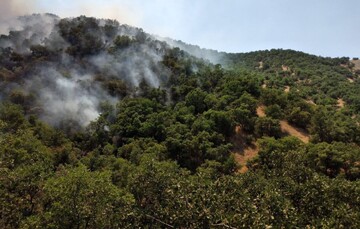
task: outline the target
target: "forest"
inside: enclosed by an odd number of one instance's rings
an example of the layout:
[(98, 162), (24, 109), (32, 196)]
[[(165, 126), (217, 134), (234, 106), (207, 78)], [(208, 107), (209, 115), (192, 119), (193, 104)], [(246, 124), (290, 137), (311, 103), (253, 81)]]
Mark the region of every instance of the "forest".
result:
[(116, 21), (82, 16), (62, 19), (52, 14), (20, 16), (21, 29), (0, 36), (0, 228), (54, 228), (246, 228), (360, 228), (360, 63), (358, 58), (341, 57), (337, 58), (322, 57), (291, 50), (274, 49), (247, 53), (223, 53), (202, 49), (181, 42), (162, 40), (137, 28), (122, 24)]

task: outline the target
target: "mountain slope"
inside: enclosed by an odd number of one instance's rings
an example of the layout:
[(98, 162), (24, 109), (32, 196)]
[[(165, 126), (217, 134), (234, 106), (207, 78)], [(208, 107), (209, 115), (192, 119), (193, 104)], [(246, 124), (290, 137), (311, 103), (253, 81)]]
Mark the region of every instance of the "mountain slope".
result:
[[(0, 78), (2, 79), (0, 96), (9, 99), (22, 100), (26, 103), (27, 112), (39, 115), (46, 121), (58, 126), (62, 119), (75, 120), (83, 127), (99, 115), (99, 109), (101, 101), (115, 101), (119, 98), (136, 93), (134, 89), (142, 83), (156, 88), (165, 85), (172, 72), (163, 62), (165, 55), (181, 55), (184, 60), (192, 58), (180, 52), (174, 54), (166, 43), (155, 40), (140, 29), (120, 24), (115, 21), (82, 17), (71, 19), (61, 19), (51, 15), (33, 15), (20, 18), (22, 29), (18, 31), (11, 31), (8, 36), (2, 35), (0, 39), (1, 55), (1, 67)], [(198, 65), (193, 61), (191, 66), (187, 66), (186, 71), (190, 71)], [(34, 107), (40, 107), (40, 113), (35, 112)]]
[(140, 29), (109, 20), (82, 17), (62, 19), (50, 14), (20, 17), (18, 26), (7, 35), (0, 36), (0, 228), (260, 228), (360, 228), (360, 164), (359, 75), (349, 58), (324, 58), (290, 50), (271, 50), (233, 54), (219, 53), (147, 34)]

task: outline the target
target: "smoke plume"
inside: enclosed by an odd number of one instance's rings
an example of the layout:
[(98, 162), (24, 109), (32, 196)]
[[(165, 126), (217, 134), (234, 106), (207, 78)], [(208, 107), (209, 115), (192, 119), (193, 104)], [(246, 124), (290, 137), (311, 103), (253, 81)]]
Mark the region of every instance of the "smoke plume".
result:
[(25, 15), (30, 13), (34, 11), (33, 7), (36, 3), (38, 1), (34, 0), (33, 1), (23, 0), (1, 0), (0, 3), (0, 34), (7, 34), (10, 30), (14, 30), (19, 28), (19, 23), (18, 25), (17, 17), (21, 15)]
[[(117, 82), (125, 82), (129, 89), (136, 87), (144, 80), (152, 87), (161, 87), (169, 75), (169, 70), (161, 64), (167, 45), (163, 42), (158, 41), (146, 34), (140, 29), (120, 24), (114, 21), (82, 17), (71, 19), (60, 20), (57, 16), (48, 14), (36, 14), (29, 16), (24, 16), (17, 18), (17, 31), (10, 31), (9, 35), (0, 37), (0, 49), (2, 57), (0, 76), (0, 97), (8, 98), (16, 91), (21, 91), (24, 96), (34, 100), (30, 113), (35, 113), (45, 121), (59, 127), (65, 120), (73, 121), (84, 127), (99, 116), (101, 103), (108, 100), (114, 105), (122, 96), (111, 94), (106, 86), (106, 82), (113, 80)], [(120, 48), (115, 46), (114, 39), (119, 36), (127, 36), (130, 43)], [(30, 61), (19, 62), (13, 60), (14, 53)], [(1, 78), (8, 79), (12, 78), (11, 83), (2, 83)], [(80, 33), (76, 34), (76, 39), (74, 42), (74, 33), (80, 29)], [(59, 26), (61, 21), (64, 27)]]

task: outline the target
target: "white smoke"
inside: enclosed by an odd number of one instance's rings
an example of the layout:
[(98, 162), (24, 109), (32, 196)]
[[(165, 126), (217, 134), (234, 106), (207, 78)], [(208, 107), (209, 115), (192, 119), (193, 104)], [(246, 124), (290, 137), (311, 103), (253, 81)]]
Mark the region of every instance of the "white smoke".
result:
[(80, 126), (85, 126), (98, 117), (100, 112), (99, 108), (101, 101), (112, 101), (116, 100), (103, 90), (100, 85), (94, 84), (92, 75), (84, 74), (80, 74), (76, 71), (72, 71), (68, 74), (66, 76), (58, 71), (52, 66), (46, 66), (48, 67), (43, 67), (37, 72), (37, 76), (31, 77), (26, 83), (26, 90), (32, 93), (36, 93), (38, 98), (37, 102), (42, 108), (40, 116), (43, 120), (57, 127), (63, 120), (69, 120), (76, 121)]
[(107, 53), (103, 53), (95, 56), (90, 59), (90, 62), (94, 65), (98, 67), (101, 71), (125, 81), (130, 82), (134, 86), (138, 86), (141, 80), (144, 79), (153, 87), (159, 87), (161, 80), (158, 75), (154, 71), (151, 66), (156, 67), (162, 59), (162, 55), (156, 53), (145, 45), (141, 45), (140, 48), (138, 46), (137, 48), (131, 47), (124, 49), (114, 55), (110, 55)]
[[(36, 108), (33, 113), (37, 114), (45, 121), (55, 126), (59, 126), (66, 120), (72, 121), (84, 127), (99, 116), (101, 102), (108, 101), (114, 105), (121, 98), (110, 95), (105, 82), (115, 79), (121, 80), (134, 90), (144, 79), (150, 86), (158, 88), (162, 87), (172, 73), (162, 63), (166, 50), (171, 47), (164, 42), (159, 41), (150, 36), (145, 34), (142, 30), (112, 21), (102, 20), (97, 20), (99, 27), (92, 30), (91, 34), (103, 43), (100, 52), (81, 57), (74, 57), (66, 52), (67, 48), (72, 46), (65, 41), (66, 37), (61, 37), (57, 23), (60, 19), (53, 15), (35, 15), (18, 18), (19, 30), (13, 35), (0, 37), (0, 49), (9, 47), (30, 59), (33, 66), (27, 66), (24, 76), (19, 80), (1, 87), (0, 96), (8, 95), (13, 90), (21, 90), (27, 95), (33, 95)], [(33, 62), (29, 49), (34, 44), (43, 45), (57, 55), (51, 53), (51, 58)], [(114, 45), (112, 40), (117, 35), (128, 36), (132, 39), (132, 43), (125, 47), (110, 49)], [(110, 36), (104, 32), (106, 24), (115, 27), (114, 34)], [(82, 17), (77, 19), (74, 26), (86, 19)], [(137, 89), (132, 91), (137, 94)], [(65, 19), (70, 21), (73, 19)]]
[(54, 25), (60, 20), (57, 16), (49, 14), (32, 14), (34, 15), (21, 16), (11, 20), (10, 24), (7, 24), (9, 32), (9, 39), (5, 40), (3, 38), (0, 43), (0, 47), (11, 47), (14, 51), (22, 53), (30, 51), (30, 46), (35, 45), (44, 44), (54, 29)]
[(187, 44), (181, 41), (177, 41), (170, 38), (166, 38), (154, 35), (154, 39), (160, 40), (165, 42), (172, 47), (176, 47), (181, 49), (185, 51), (191, 55), (196, 57), (202, 59), (209, 61), (214, 64), (224, 64), (224, 59), (225, 53), (223, 52), (219, 52), (215, 50), (209, 49), (200, 48), (200, 46)]

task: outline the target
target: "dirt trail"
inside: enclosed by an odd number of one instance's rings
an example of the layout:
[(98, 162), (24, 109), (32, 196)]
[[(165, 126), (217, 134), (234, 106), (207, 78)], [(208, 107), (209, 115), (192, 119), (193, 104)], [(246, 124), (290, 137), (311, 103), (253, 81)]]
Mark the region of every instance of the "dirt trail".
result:
[(288, 122), (283, 120), (279, 122), (281, 123), (280, 124), (282, 132), (289, 134), (291, 136), (297, 137), (299, 139), (303, 142), (305, 143), (309, 143), (310, 137), (309, 139), (309, 134), (304, 130), (293, 126), (288, 123)]
[(233, 138), (230, 140), (232, 141), (234, 146), (233, 151), (232, 149), (236, 162), (242, 167), (236, 172), (240, 173), (244, 173), (249, 170), (248, 169), (246, 165), (247, 161), (257, 156), (259, 150), (257, 146), (253, 144), (250, 146), (246, 144), (245, 137), (245, 133), (242, 131), (240, 126), (237, 126), (235, 130), (235, 134)]
[[(281, 131), (289, 135), (296, 137), (305, 143), (308, 143), (310, 138), (308, 132), (300, 128), (295, 127), (288, 123), (287, 121), (284, 120), (280, 121)], [(262, 106), (258, 106), (256, 111), (258, 116), (260, 117), (264, 117), (266, 116), (265, 111), (265, 106), (261, 105)]]
[[(236, 161), (242, 168), (237, 172), (244, 173), (248, 171), (246, 164), (247, 162), (258, 155), (259, 150), (258, 146), (254, 143), (251, 145), (246, 145), (245, 137), (245, 133), (242, 131), (240, 126), (237, 126), (235, 130), (236, 134), (234, 136), (231, 140), (233, 143), (234, 147), (232, 151), (234, 155)], [(287, 121), (283, 120), (279, 122), (283, 133), (296, 137), (305, 143), (309, 143), (310, 138), (308, 132), (302, 129), (290, 125)], [(265, 110), (265, 106), (262, 105), (257, 107), (256, 112), (259, 117), (266, 117)]]

